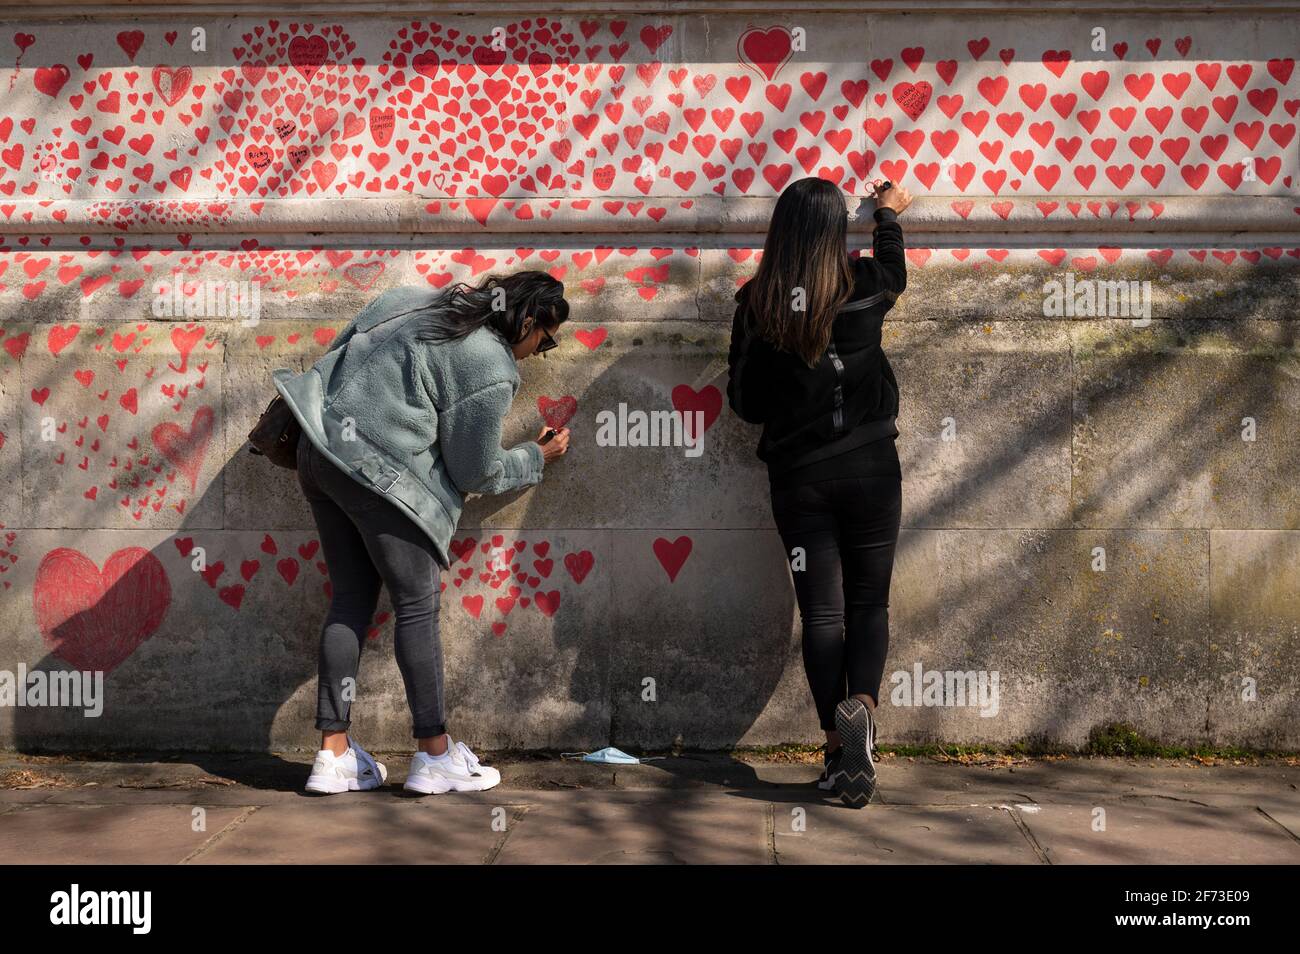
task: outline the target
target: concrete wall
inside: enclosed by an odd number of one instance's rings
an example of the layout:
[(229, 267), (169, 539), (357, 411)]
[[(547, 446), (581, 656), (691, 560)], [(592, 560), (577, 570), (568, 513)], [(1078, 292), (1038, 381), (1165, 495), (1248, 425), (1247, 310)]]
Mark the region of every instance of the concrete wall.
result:
[[(887, 704), (881, 741), (1083, 743), (1092, 727), (1121, 719), (1166, 742), (1295, 748), (1300, 742), (1300, 487), (1300, 356), (1296, 339), (1300, 257), (1299, 23), (1289, 2), (1206, 16), (1155, 3), (1136, 16), (1088, 2), (955, 15), (943, 4), (834, 4), (798, 12), (756, 1), (739, 12), (562, 4), (546, 17), (508, 4), (370, 12), (322, 3), (276, 19), (233, 4), (227, 15), (168, 7), (70, 8), (16, 24), (0, 123), (0, 474), (0, 669), (105, 670), (104, 715), (38, 707), (0, 707), (0, 744), (25, 749), (314, 748), (315, 647), (329, 582), (294, 476), (247, 455), (243, 438), (268, 398), (271, 368), (308, 366), (353, 312), (388, 286), (472, 280), (496, 269), (543, 268), (565, 281), (575, 310), (558, 352), (527, 364), (507, 436), (531, 438), (543, 412), (571, 416), (573, 449), (532, 492), (473, 502), (456, 538), (460, 560), (446, 578), (441, 612), (453, 733), (489, 747), (732, 746), (818, 738), (799, 656), (799, 623), (751, 429), (721, 405), (732, 293), (753, 271), (774, 194), (805, 173), (839, 181), (854, 204), (854, 247), (870, 248), (863, 179), (886, 174), (920, 196), (906, 218), (911, 282), (884, 335), (901, 384), (905, 515), (894, 582), (889, 671), (982, 669), (999, 673), (998, 711)], [(363, 657), (356, 735), (374, 748), (406, 746), (409, 729), (385, 603)], [(596, 446), (595, 414), (623, 402), (637, 410), (705, 408), (706, 451)], [(1045, 312), (1045, 281), (1149, 281), (1152, 320)], [(159, 317), (154, 286), (257, 282), (262, 310), (256, 327), (211, 312)], [(486, 44), (500, 27), (507, 53)]]

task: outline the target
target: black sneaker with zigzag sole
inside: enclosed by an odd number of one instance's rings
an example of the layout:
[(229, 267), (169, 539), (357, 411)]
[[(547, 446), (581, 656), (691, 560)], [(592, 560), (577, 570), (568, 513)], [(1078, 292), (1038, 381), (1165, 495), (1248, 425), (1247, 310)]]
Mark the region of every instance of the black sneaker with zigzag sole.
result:
[(850, 698), (840, 703), (836, 710), (836, 726), (841, 742), (841, 752), (836, 787), (842, 801), (852, 808), (863, 808), (869, 803), (875, 791), (876, 775), (873, 756), (874, 742), (874, 721), (868, 707), (858, 699)]

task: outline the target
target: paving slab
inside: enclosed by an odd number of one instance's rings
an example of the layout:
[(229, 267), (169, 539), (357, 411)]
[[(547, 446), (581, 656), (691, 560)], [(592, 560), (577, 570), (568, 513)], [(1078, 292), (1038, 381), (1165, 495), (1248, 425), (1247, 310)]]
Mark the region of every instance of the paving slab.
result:
[(203, 830), (195, 831), (194, 807), (184, 805), (22, 805), (0, 815), (0, 864), (174, 864), (183, 860), (244, 812), (239, 806), (203, 809)]
[(714, 795), (639, 792), (635, 794), (540, 793), (530, 796), (528, 811), (513, 828), (496, 864), (761, 864), (770, 862), (770, 808), (765, 801)]
[[(1016, 805), (1026, 826), (1052, 864), (1300, 864), (1300, 845), (1293, 836), (1252, 808), (1225, 808), (1152, 797), (1105, 805), (1074, 804)], [(1104, 820), (1104, 831), (1094, 829)]]
[(1256, 765), (1204, 765), (1188, 760), (1096, 758), (1071, 758), (1055, 760), (1026, 760), (1018, 764), (966, 765), (939, 762), (926, 758), (895, 757), (884, 760), (879, 768), (879, 796), (885, 803), (923, 805), (1028, 801), (1076, 803), (1085, 800), (1099, 804), (1139, 796), (1164, 796), (1224, 807), (1255, 807), (1263, 798), (1282, 803), (1294, 798), (1300, 769), (1278, 762)]
[(984, 805), (941, 807), (888, 806), (873, 804), (860, 811), (833, 804), (809, 804), (805, 806), (779, 806), (774, 816), (774, 832), (778, 862), (785, 864), (1033, 864), (1042, 862), (1008, 811)]
[(1272, 797), (1266, 797), (1259, 800), (1258, 809), (1262, 812), (1273, 822), (1288, 832), (1296, 841), (1300, 844), (1300, 800), (1293, 797), (1288, 803)]
[(230, 831), (222, 835), (190, 862), (197, 864), (276, 864), (283, 863), (347, 865), (360, 864), (481, 864), (490, 857), (514, 808), (490, 797), (470, 802), (441, 797), (437, 800), (406, 797), (389, 790), (331, 798), (303, 797), (295, 803), (286, 801), (257, 809)]

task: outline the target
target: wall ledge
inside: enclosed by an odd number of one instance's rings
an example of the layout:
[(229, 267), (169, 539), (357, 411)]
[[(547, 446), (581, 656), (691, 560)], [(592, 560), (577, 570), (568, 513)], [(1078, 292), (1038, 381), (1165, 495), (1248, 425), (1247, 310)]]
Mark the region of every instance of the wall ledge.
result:
[[(775, 201), (774, 197), (638, 196), (508, 197), (493, 200), (437, 197), (337, 197), (325, 203), (313, 198), (264, 200), (213, 198), (164, 199), (126, 202), (28, 199), (0, 203), (0, 237), (7, 241), (20, 234), (120, 235), (342, 233), (369, 235), (535, 233), (751, 235), (765, 232)], [(910, 233), (1007, 236), (1100, 232), (1117, 241), (1126, 235), (1187, 233), (1223, 235), (1300, 234), (1300, 197), (1222, 196), (1048, 196), (995, 197), (927, 196), (917, 198), (906, 215)], [(873, 231), (872, 201), (855, 197), (850, 229), (864, 234)]]
[[(279, 4), (270, 12), (264, 0), (171, 0), (165, 4), (152, 0), (67, 0), (34, 6), (30, 2), (0, 1), (0, 10), (21, 11), (21, 20), (100, 16), (176, 17), (180, 7), (190, 14), (222, 14), (256, 16), (278, 16), (376, 14), (426, 16), (444, 14), (490, 15), (499, 12), (538, 16), (538, 5), (521, 0), (303, 0)], [(1225, 14), (1223, 2), (1164, 0), (1023, 0), (1017, 3), (995, 0), (815, 0), (797, 5), (796, 13), (1006, 15), (1079, 13), (1084, 14)], [(665, 17), (700, 14), (758, 14), (787, 17), (793, 9), (787, 0), (556, 0), (546, 6), (545, 14), (589, 14), (597, 16), (650, 15)], [(1233, 16), (1300, 11), (1300, 0), (1244, 0), (1230, 5)]]

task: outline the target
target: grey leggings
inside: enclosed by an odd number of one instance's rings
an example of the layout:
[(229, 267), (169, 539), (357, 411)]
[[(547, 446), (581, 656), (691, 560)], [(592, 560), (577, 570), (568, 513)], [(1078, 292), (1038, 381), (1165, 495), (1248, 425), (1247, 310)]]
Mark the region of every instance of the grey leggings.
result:
[(304, 435), (298, 449), (298, 477), (315, 519), (333, 594), (320, 639), (316, 729), (346, 732), (350, 723), (350, 698), (354, 698), (361, 649), (376, 609), (381, 587), (386, 585), (395, 615), (395, 654), (404, 682), (416, 739), (444, 734), (443, 663), (438, 624), (440, 570), (430, 539), (393, 502), (357, 482), (324, 457)]

